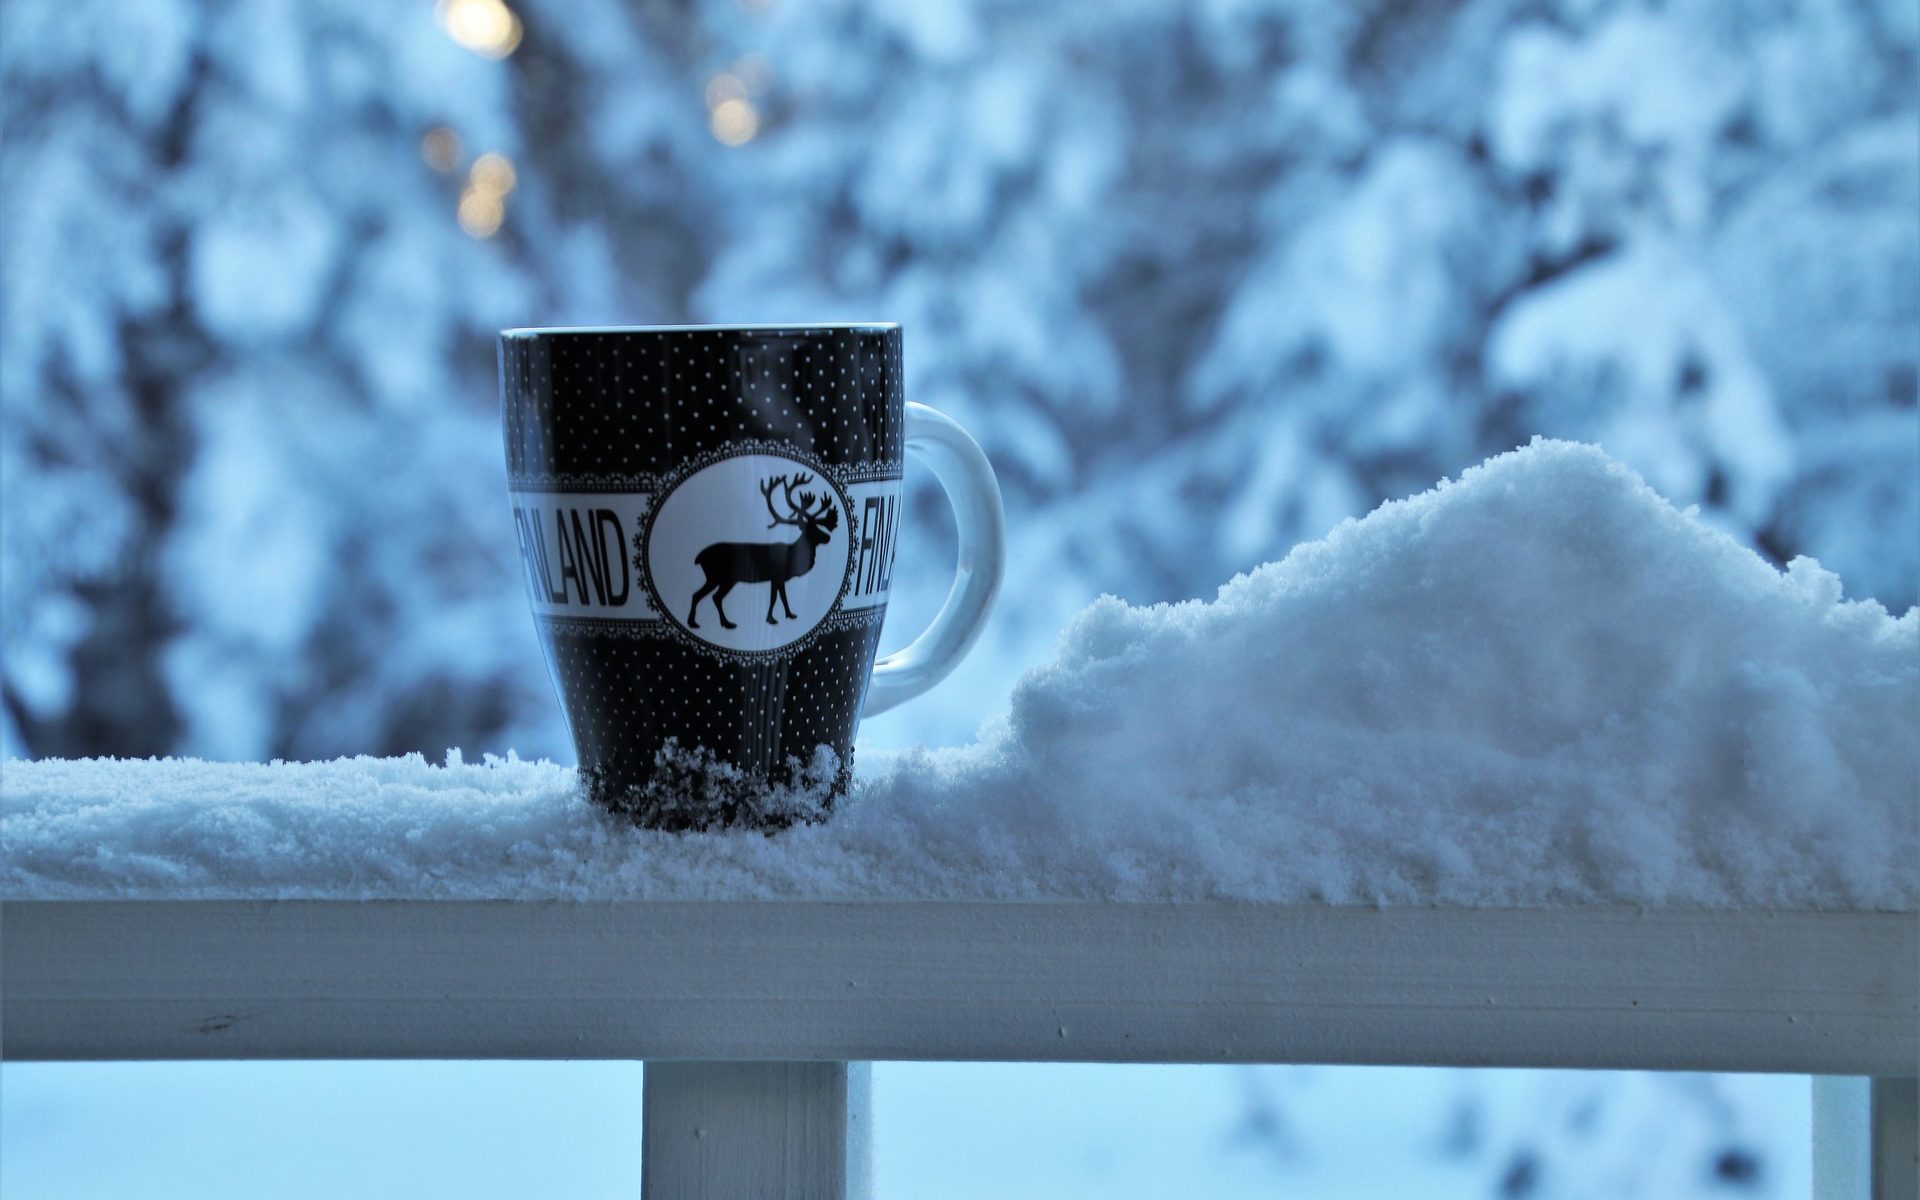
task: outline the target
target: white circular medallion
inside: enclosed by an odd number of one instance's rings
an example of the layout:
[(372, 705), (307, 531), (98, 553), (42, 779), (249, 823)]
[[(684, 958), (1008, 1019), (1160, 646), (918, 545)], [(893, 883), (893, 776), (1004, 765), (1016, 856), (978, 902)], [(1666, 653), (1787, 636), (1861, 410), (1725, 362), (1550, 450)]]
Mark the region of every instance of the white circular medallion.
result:
[(851, 568), (850, 508), (835, 483), (818, 467), (775, 453), (746, 453), (720, 459), (686, 477), (664, 494), (651, 514), (645, 536), (646, 571), (664, 616), (683, 632), (721, 650), (749, 654), (777, 652), (805, 638), (833, 611)]

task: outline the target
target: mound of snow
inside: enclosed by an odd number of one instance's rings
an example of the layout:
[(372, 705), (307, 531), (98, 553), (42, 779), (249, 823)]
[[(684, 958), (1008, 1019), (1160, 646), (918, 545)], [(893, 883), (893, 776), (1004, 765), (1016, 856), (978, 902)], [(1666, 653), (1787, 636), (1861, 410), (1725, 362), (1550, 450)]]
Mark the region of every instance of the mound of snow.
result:
[(1504, 905), (1589, 902), (1913, 909), (1920, 894), (1920, 611), (1893, 619), (1877, 603), (1843, 601), (1837, 578), (1806, 559), (1782, 572), (1654, 494), (1637, 476), (1591, 447), (1538, 441), (1412, 499), (1391, 504), (1223, 587), (1215, 600), (1138, 609), (1105, 597), (1067, 628), (1056, 659), (1023, 679), (1009, 712), (970, 747), (872, 760), (829, 823), (779, 833), (660, 834), (631, 830), (578, 800), (572, 771), (545, 763), (352, 759), (314, 765), (100, 761), (7, 763), (0, 833), (6, 895), (581, 897), (854, 896), (1236, 898), (1289, 902)]

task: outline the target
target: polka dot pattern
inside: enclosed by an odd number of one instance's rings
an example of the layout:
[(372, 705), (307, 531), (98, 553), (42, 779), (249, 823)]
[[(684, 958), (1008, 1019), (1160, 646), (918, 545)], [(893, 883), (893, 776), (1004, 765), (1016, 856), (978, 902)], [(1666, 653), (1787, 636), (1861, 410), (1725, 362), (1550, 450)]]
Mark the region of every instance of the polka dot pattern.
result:
[(899, 466), (902, 460), (901, 337), (897, 327), (847, 329), (618, 331), (518, 333), (503, 336), (501, 346), (502, 395), (508, 471), (514, 485), (534, 489), (550, 482), (641, 480), (670, 473), (683, 461), (743, 440), (782, 443), (830, 466)]
[[(745, 441), (784, 443), (849, 479), (898, 476), (904, 455), (900, 331), (892, 326), (791, 330), (553, 331), (504, 335), (501, 350), (503, 420), (510, 482), (521, 489), (651, 492), (686, 461)], [(618, 632), (540, 618), (541, 637), (579, 757), (599, 801), (649, 824), (647, 812), (627, 802), (650, 777), (657, 751), (671, 738), (769, 778), (825, 743), (849, 760), (885, 606), (833, 620), (791, 654), (759, 661), (729, 660), (703, 651), (663, 623), (629, 624)]]

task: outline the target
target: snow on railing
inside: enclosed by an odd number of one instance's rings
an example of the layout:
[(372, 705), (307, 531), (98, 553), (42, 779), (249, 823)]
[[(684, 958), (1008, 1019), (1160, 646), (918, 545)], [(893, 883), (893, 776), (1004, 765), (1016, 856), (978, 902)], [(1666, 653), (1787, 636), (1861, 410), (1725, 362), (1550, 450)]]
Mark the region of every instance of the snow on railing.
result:
[(1915, 910), (1920, 904), (1920, 738), (1920, 611), (1894, 619), (1875, 603), (1842, 601), (1838, 579), (1804, 559), (1784, 572), (1665, 501), (1595, 448), (1544, 442), (1496, 459), (1429, 493), (1381, 509), (1226, 585), (1214, 601), (1139, 609), (1105, 598), (1070, 625), (1055, 659), (1021, 681), (1006, 717), (965, 749), (861, 757), (859, 780), (828, 823), (768, 836), (653, 834), (619, 827), (576, 802), (571, 771), (512, 759), (430, 766), (420, 759), (274, 765), (43, 763), (7, 767), (4, 893), (17, 896), (611, 898), (790, 896), (919, 898), (1238, 899), (1284, 903), (1505, 905), (1614, 904)]

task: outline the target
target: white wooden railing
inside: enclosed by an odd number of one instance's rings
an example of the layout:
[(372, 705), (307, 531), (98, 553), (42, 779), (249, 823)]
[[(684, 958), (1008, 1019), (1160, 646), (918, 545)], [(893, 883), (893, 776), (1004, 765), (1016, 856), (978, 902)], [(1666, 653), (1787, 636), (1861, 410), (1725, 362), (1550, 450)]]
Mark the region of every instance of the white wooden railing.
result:
[(1815, 1076), (1815, 1191), (1824, 1200), (1915, 1196), (1915, 1082), (1920, 1065), (1920, 913), (1657, 911), (1619, 908), (1492, 910), (1071, 902), (213, 901), (16, 901), (0, 905), (0, 1053), (13, 1060), (366, 1058), (646, 1059), (642, 1169), (647, 1197), (848, 1197), (868, 1191), (867, 1065), (871, 1059), (1326, 1063), (1806, 1072)]

